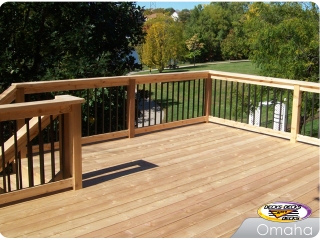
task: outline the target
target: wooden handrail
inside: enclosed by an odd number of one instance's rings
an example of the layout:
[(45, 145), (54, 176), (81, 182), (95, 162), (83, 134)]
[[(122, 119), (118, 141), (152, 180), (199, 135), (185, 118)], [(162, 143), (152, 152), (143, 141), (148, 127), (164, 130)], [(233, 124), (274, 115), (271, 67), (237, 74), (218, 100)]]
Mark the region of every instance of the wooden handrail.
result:
[(66, 113), (70, 112), (70, 105), (75, 104), (83, 103), (85, 100), (77, 97), (69, 96), (70, 97), (58, 98), (52, 100), (38, 101), (21, 103), (9, 104), (0, 105), (0, 121), (16, 120), (19, 119), (31, 118), (35, 116), (52, 115)]
[(16, 89), (15, 85), (12, 85), (1, 94), (0, 95), (0, 105), (4, 104), (8, 104), (14, 101), (16, 97)]
[(214, 71), (210, 70), (209, 73), (210, 74), (212, 79), (226, 80), (229, 81), (245, 83), (259, 85), (274, 87), (280, 88), (289, 89), (293, 90), (295, 85), (299, 85), (301, 90), (302, 91), (306, 91), (311, 92), (320, 93), (320, 87), (319, 83), (301, 81), (297, 80), (293, 80), (278, 78), (267, 77), (259, 76), (244, 74), (226, 72), (218, 71)]
[(18, 83), (13, 83), (11, 88), (7, 90), (2, 94), (0, 96), (0, 104), (4, 104), (2, 102), (10, 91), (11, 95), (11, 99), (14, 94), (16, 89), (24, 89), (24, 94), (40, 93), (56, 91), (76, 90), (105, 87), (124, 86), (129, 86), (129, 79), (135, 78), (136, 84), (163, 82), (181, 81), (200, 78), (207, 78), (208, 74), (213, 79), (217, 79), (252, 84), (268, 86), (293, 90), (294, 86), (299, 84), (301, 91), (320, 93), (320, 88), (319, 83), (309, 82), (279, 78), (268, 77), (252, 75), (209, 70), (205, 70), (203, 71), (199, 71), (176, 73), (169, 73), (146, 75), (123, 76), (111, 77), (76, 79), (61, 80)]

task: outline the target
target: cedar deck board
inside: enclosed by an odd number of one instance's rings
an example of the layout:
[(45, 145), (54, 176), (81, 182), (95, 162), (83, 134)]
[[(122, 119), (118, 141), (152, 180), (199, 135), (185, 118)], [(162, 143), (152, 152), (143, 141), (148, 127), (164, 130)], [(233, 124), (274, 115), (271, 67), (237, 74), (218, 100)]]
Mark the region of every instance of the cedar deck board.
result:
[[(297, 201), (310, 206), (315, 214), (319, 215), (318, 168), (319, 147), (298, 143), (292, 144), (287, 140), (209, 123), (195, 125), (140, 135), (130, 139), (122, 139), (83, 146), (83, 172), (88, 173), (122, 164), (142, 160), (159, 167), (145, 168), (141, 165), (141, 171), (137, 171), (75, 191), (70, 191), (9, 206), (0, 208), (0, 233), (7, 237), (154, 237), (218, 237), (231, 236), (247, 216), (258, 217), (255, 213), (258, 208), (267, 202), (276, 200), (289, 201)], [(138, 166), (134, 165), (123, 170), (129, 170)]]

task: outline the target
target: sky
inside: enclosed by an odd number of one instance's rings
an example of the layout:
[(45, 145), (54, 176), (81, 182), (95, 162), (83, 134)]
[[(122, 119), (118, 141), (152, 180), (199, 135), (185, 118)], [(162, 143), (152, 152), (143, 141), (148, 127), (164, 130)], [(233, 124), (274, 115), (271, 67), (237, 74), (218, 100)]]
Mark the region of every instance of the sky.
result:
[(152, 6), (153, 9), (155, 4), (156, 7), (154, 8), (172, 8), (176, 10), (188, 9), (190, 10), (192, 9), (199, 4), (208, 4), (212, 1), (137, 1), (136, 4), (142, 7), (145, 6), (145, 9), (149, 9), (150, 7), (150, 3)]

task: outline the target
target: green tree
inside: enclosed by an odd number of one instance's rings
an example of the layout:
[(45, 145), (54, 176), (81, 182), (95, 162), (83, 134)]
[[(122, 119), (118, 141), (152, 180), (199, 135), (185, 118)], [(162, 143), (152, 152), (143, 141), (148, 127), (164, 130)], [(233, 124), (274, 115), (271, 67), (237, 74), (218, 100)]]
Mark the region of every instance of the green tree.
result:
[(195, 65), (195, 57), (200, 55), (201, 53), (201, 49), (205, 48), (204, 47), (204, 44), (200, 42), (200, 39), (198, 38), (198, 34), (195, 34), (194, 36), (187, 40), (186, 41), (186, 46), (189, 51), (189, 55), (188, 56), (193, 58), (194, 60), (194, 67)]
[[(129, 56), (135, 46), (142, 42), (145, 35), (142, 28), (145, 20), (142, 9), (133, 2), (48, 2), (44, 3), (38, 2), (8, 2), (1, 5), (0, 12), (0, 77), (4, 91), (12, 82), (26, 82), (30, 81), (64, 79), (97, 77), (122, 75), (138, 67), (133, 58)], [(95, 124), (100, 134), (103, 128), (107, 130), (111, 121), (109, 132), (126, 128), (119, 119), (126, 119), (122, 115), (125, 105), (123, 99), (125, 95), (125, 87), (116, 88), (81, 90), (77, 91), (77, 96), (87, 98), (87, 103), (82, 105), (83, 120), (82, 124), (83, 136), (95, 130)], [(106, 116), (104, 122), (100, 121), (103, 111), (118, 112), (118, 115)], [(99, 109), (96, 117), (94, 112), (95, 108)], [(104, 104), (112, 101), (113, 105)], [(105, 102), (101, 101), (104, 97)]]
[(164, 70), (165, 66), (167, 66), (170, 60), (175, 61), (184, 55), (184, 44), (182, 38), (182, 24), (174, 21), (170, 16), (160, 15), (156, 18), (146, 22), (145, 27), (147, 34), (145, 42), (140, 46), (137, 49), (141, 58), (141, 62), (150, 68), (155, 67), (161, 72)]
[(183, 23), (186, 23), (190, 17), (190, 10), (186, 9), (182, 9), (179, 13), (179, 21)]
[(265, 76), (269, 76), (308, 81), (318, 82), (319, 78), (319, 10), (314, 4), (309, 7), (298, 3), (292, 2), (290, 3), (255, 3), (251, 5), (245, 20), (245, 26), (250, 48), (250, 58), (262, 71)]
[[(263, 3), (261, 2), (250, 5), (249, 10), (245, 16), (245, 20), (244, 25), (250, 49), (250, 53), (249, 58), (261, 69), (261, 73), (266, 76), (285, 78), (304, 81), (319, 82), (319, 8), (313, 3), (299, 3), (295, 2), (285, 3)], [(314, 100), (307, 100), (304, 96), (302, 106), (307, 106), (301, 112), (301, 120), (300, 128), (307, 122), (311, 115), (319, 109), (319, 95), (317, 94)]]
[[(243, 16), (243, 14), (247, 11), (248, 3), (242, 2), (241, 3), (235, 2), (213, 2), (208, 5), (199, 5), (192, 10), (188, 21), (186, 25), (185, 39), (189, 39), (195, 34), (199, 34), (199, 38), (202, 40), (205, 45), (200, 58), (207, 60), (218, 60), (222, 59), (222, 55), (221, 46), (222, 42), (227, 36), (230, 32), (237, 24)], [(233, 32), (237, 32), (234, 29)]]
[(247, 39), (243, 27), (243, 23), (239, 22), (236, 22), (233, 27), (229, 32), (227, 36), (222, 40), (221, 45), (221, 51), (223, 59), (243, 59), (248, 57), (249, 51), (249, 47)]
[(88, 3), (76, 2), (50, 2), (45, 3), (37, 2), (8, 2), (1, 5), (0, 14), (0, 76), (4, 89), (14, 82), (22, 82), (29, 81), (93, 77), (117, 75), (121, 75), (137, 67), (134, 63), (133, 57), (128, 57), (135, 45), (139, 44), (145, 37), (142, 28), (144, 21), (143, 10), (133, 2), (92, 2)]

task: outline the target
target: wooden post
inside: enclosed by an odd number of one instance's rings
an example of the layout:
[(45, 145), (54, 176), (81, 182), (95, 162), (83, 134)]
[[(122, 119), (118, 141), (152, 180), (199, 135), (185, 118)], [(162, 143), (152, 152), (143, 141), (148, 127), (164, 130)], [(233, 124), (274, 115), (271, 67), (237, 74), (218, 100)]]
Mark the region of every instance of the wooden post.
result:
[(209, 73), (207, 80), (206, 78), (205, 95), (205, 111), (206, 123), (210, 122), (209, 121), (209, 118), (211, 111), (212, 93), (212, 81), (211, 76)]
[(297, 136), (299, 132), (300, 117), (301, 107), (301, 99), (302, 101), (300, 87), (299, 85), (294, 85), (293, 102), (292, 111), (291, 130), (291, 135), (290, 142), (295, 143), (297, 142)]
[(135, 79), (129, 79), (129, 84), (127, 90), (127, 114), (128, 132), (128, 136), (129, 138), (133, 138), (135, 135)]
[(82, 155), (81, 134), (81, 130), (82, 132), (81, 123), (81, 104), (77, 104), (72, 106), (72, 112), (73, 118), (72, 116), (73, 121), (71, 123), (70, 127), (74, 126), (73, 127), (73, 174), (72, 172), (73, 180), (73, 186), (74, 190), (81, 189), (82, 187)]

